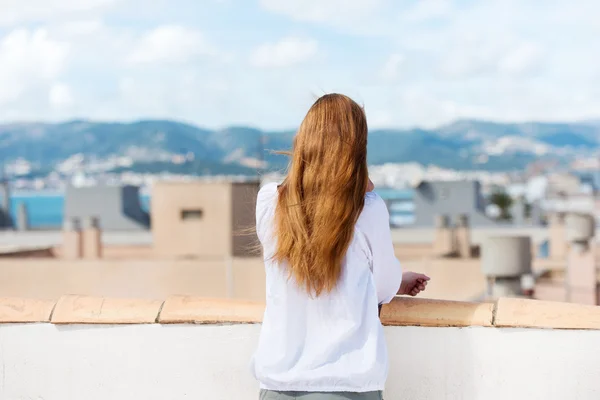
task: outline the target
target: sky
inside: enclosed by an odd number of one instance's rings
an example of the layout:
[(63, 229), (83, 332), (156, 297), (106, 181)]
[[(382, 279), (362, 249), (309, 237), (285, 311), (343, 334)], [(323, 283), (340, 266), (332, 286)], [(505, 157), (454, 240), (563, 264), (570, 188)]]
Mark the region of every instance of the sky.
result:
[(240, 124), (271, 130), (296, 128), (316, 97), (331, 92), (345, 93), (364, 105), (371, 128), (435, 127), (463, 118), (518, 122), (525, 121), (576, 121), (600, 118), (600, 0), (131, 0), (0, 0), (0, 123), (24, 121), (61, 121), (79, 118), (106, 121), (128, 121), (151, 118), (180, 120), (211, 129)]

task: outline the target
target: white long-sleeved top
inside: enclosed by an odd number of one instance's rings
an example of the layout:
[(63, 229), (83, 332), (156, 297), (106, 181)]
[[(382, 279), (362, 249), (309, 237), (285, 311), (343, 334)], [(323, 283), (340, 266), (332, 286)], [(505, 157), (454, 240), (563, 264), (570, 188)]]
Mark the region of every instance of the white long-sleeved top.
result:
[(262, 389), (285, 391), (331, 392), (343, 391), (362, 392), (383, 390), (387, 376), (388, 364), (387, 350), (382, 326), (378, 316), (378, 305), (389, 302), (398, 292), (402, 277), (401, 267), (394, 253), (389, 224), (389, 213), (383, 200), (373, 192), (366, 194), (364, 208), (355, 226), (354, 236), (344, 259), (340, 280), (333, 291), (319, 296), (310, 296), (289, 277), (286, 266), (271, 260), (277, 245), (274, 239), (274, 213), (277, 201), (277, 183), (264, 185), (258, 194), (256, 212), (257, 233), (263, 248), (266, 272), (266, 307), (257, 350), (252, 359), (251, 368)]

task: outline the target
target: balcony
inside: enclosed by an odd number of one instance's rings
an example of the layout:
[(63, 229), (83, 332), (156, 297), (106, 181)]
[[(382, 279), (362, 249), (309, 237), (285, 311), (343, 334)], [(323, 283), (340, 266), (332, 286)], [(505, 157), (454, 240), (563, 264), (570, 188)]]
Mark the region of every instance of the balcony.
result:
[[(164, 301), (76, 296), (63, 296), (56, 301), (10, 298), (0, 298), (0, 399), (91, 400), (170, 399), (250, 400), (258, 398), (258, 386), (248, 370), (249, 360), (257, 342), (263, 310), (262, 303), (234, 300), (171, 296)], [(385, 400), (464, 399), (468, 400), (571, 399), (592, 400), (600, 397), (600, 307), (511, 298), (502, 298), (492, 303), (474, 303), (406, 298), (397, 298), (382, 311), (390, 357), (390, 370)]]

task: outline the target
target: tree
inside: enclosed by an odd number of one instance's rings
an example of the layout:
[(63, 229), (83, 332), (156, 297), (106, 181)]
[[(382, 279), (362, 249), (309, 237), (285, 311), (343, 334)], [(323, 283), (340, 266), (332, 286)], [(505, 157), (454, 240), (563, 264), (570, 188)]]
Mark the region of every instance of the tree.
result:
[(513, 203), (512, 198), (506, 192), (498, 191), (491, 194), (490, 199), (490, 203), (495, 205), (500, 209), (500, 213), (499, 220), (511, 220), (512, 216), (510, 213), (510, 209)]

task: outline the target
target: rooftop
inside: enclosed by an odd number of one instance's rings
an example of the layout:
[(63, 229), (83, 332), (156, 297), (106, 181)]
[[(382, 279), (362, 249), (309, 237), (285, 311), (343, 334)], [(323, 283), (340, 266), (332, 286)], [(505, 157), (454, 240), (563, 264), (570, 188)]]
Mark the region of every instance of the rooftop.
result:
[[(106, 298), (66, 295), (55, 301), (0, 297), (0, 399), (42, 399), (46, 400), (103, 399), (257, 399), (258, 388), (249, 371), (248, 364), (258, 338), (264, 305), (257, 302), (174, 296), (161, 300)], [(599, 373), (600, 307), (510, 298), (502, 298), (492, 303), (475, 303), (405, 298), (398, 298), (381, 310), (390, 356), (390, 371), (385, 399), (483, 399), (595, 399), (600, 391)]]

